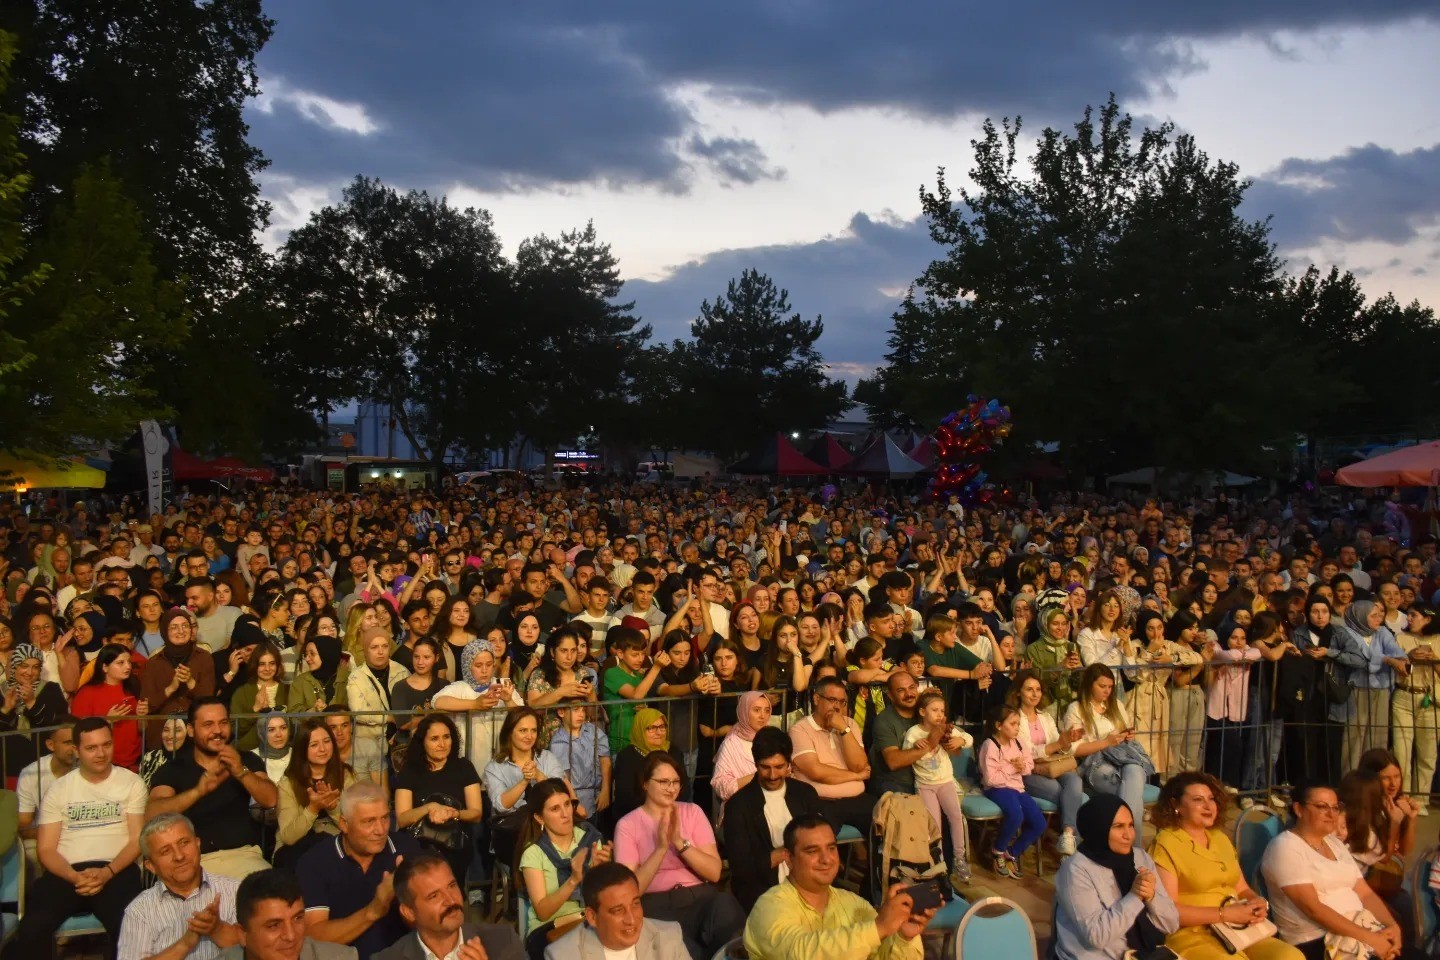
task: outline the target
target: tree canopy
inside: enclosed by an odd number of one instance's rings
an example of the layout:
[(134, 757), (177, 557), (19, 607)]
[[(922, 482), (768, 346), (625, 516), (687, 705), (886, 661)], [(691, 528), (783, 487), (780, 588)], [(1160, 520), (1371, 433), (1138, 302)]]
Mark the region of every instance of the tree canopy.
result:
[(856, 391), (879, 421), (930, 426), (967, 391), (1000, 397), (1014, 409), (1017, 436), (1057, 442), (1069, 465), (1091, 473), (1140, 464), (1187, 470), (1254, 467), (1266, 446), (1309, 429), (1364, 394), (1352, 362), (1370, 363), (1380, 342), (1410, 342), (1435, 328), (1433, 313), (1384, 301), (1365, 307), (1352, 276), (1288, 278), (1269, 238), (1269, 223), (1246, 220), (1239, 210), (1248, 185), (1234, 164), (1211, 159), (1189, 135), (1177, 135), (1170, 124), (1137, 132), (1113, 98), (1097, 111), (1087, 108), (1071, 134), (1046, 128), (1028, 158), (1020, 159), (1021, 121), (987, 122), (973, 146), (972, 186), (955, 191), (942, 167), (934, 188), (920, 191), (932, 237), (945, 251), (926, 269), (894, 318), (885, 365)]

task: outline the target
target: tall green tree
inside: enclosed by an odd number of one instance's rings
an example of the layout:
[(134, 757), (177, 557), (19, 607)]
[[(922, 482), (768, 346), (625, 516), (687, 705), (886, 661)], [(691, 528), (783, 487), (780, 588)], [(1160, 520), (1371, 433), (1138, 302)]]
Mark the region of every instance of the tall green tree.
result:
[(516, 395), (517, 428), (541, 450), (550, 451), (583, 435), (609, 432), (622, 414), (629, 378), (651, 329), (632, 314), (633, 302), (616, 302), (622, 287), (618, 261), (590, 222), (584, 229), (562, 233), (558, 239), (540, 236), (523, 241), (517, 252), (514, 279), (518, 323), (523, 329), (525, 343), (515, 358), (511, 380), (527, 387)]
[(282, 323), (275, 336), (276, 351), (284, 368), (315, 371), (316, 379), (302, 395), (318, 412), (353, 398), (387, 404), (400, 430), (423, 457), (441, 463), (453, 447), (480, 451), (509, 441), (518, 426), (511, 364), (524, 342), (524, 326), (516, 311), (511, 265), (503, 257), (490, 215), (482, 210), (456, 208), (423, 192), (400, 193), (378, 181), (359, 177), (344, 191), (342, 203), (317, 211), (306, 225), (293, 232), (279, 257)]
[(264, 258), (258, 238), (269, 216), (256, 178), (266, 161), (249, 140), (242, 109), (259, 91), (254, 59), (271, 34), (272, 21), (263, 14), (260, 0), (147, 0), (143, 3), (98, 3), (93, 0), (9, 0), (0, 6), (0, 26), (19, 38), (14, 80), (0, 107), (18, 117), (20, 144), (35, 180), (26, 200), (26, 223), (31, 233), (46, 230), (84, 170), (104, 164), (137, 210), (158, 281), (183, 282), (196, 338), (171, 345), (150, 386), (173, 410), (182, 429), (252, 416), (244, 429), (255, 432), (258, 410), (216, 390), (198, 391), (172, 371), (232, 362), (238, 354), (211, 352), (241, 346), (256, 333), (226, 327), (247, 310), (230, 307), (231, 298), (250, 296), (263, 278)]
[[(1191, 136), (1176, 136), (1170, 124), (1137, 132), (1112, 98), (1098, 112), (1088, 109), (1070, 134), (1046, 128), (1025, 164), (1020, 161), (1020, 121), (986, 122), (974, 149), (973, 186), (954, 191), (942, 167), (935, 188), (920, 191), (932, 236), (946, 250), (917, 281), (935, 323), (923, 328), (952, 356), (969, 390), (1003, 398), (1013, 409), (1017, 436), (1059, 441), (1070, 464), (1094, 472), (1151, 464), (1182, 471), (1247, 465), (1265, 443), (1283, 435), (1319, 401), (1301, 389), (1286, 404), (1257, 402), (1268, 384), (1303, 383), (1314, 358), (1284, 297), (1286, 285), (1263, 222), (1249, 222), (1238, 213), (1247, 185), (1231, 163), (1210, 160)], [(905, 340), (891, 352), (918, 350), (907, 327), (896, 325)]]
[(65, 203), (54, 209), (49, 227), (37, 239), (29, 261), (49, 267), (50, 275), (10, 316), (33, 358), (13, 377), (6, 377), (0, 398), (8, 412), (0, 428), (0, 447), (63, 454), (127, 438), (141, 419), (167, 414), (154, 389), (157, 358), (179, 346), (187, 331), (183, 287), (160, 276), (152, 261), (146, 231), (139, 211), (104, 166), (82, 170)]
[(770, 277), (751, 268), (730, 281), (724, 294), (701, 304), (700, 313), (691, 323), (692, 340), (672, 345), (690, 390), (687, 406), (696, 426), (690, 446), (737, 458), (775, 432), (809, 431), (821, 428), (842, 412), (848, 400), (845, 383), (830, 378), (816, 344), (824, 330), (820, 316), (808, 322), (798, 312), (792, 313), (787, 291), (778, 287)]
[[(26, 246), (22, 221), (25, 195), (32, 180), (23, 167), (23, 157), (18, 148), (15, 117), (0, 112), (0, 398), (14, 396), (22, 374), (36, 358), (14, 316), (16, 310), (44, 279), (49, 268), (25, 266)], [(10, 87), (10, 65), (14, 55), (14, 37), (0, 30), (0, 96)]]
[(873, 423), (885, 430), (913, 430), (925, 433), (933, 431), (941, 418), (959, 405), (966, 392), (966, 350), (951, 329), (948, 306), (927, 297), (917, 300), (913, 288), (893, 315), (884, 361), (872, 377), (859, 380), (854, 391), (854, 400), (865, 405)]

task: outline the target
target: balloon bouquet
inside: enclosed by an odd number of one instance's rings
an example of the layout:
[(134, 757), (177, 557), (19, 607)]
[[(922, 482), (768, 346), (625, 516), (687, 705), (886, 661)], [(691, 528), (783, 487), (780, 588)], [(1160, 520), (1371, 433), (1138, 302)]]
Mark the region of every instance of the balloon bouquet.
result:
[(966, 399), (966, 406), (945, 416), (934, 435), (936, 472), (930, 483), (930, 492), (941, 500), (955, 493), (966, 506), (991, 503), (996, 491), (984, 486), (988, 477), (977, 461), (988, 455), (1008, 437), (1012, 428), (1010, 410), (996, 399), (984, 400), (971, 393)]

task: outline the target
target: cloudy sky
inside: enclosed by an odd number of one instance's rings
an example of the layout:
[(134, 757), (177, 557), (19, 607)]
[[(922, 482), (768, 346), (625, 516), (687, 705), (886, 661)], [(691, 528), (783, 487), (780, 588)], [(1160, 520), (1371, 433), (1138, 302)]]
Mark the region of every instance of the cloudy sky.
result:
[(919, 217), (918, 191), (942, 164), (958, 174), (970, 166), (969, 144), (984, 117), (1021, 116), (1032, 136), (1048, 125), (1066, 127), (1113, 91), (1136, 118), (1173, 121), (1213, 157), (1233, 161), (1255, 182), (1245, 212), (1274, 218), (1274, 236), (1293, 269), (1336, 263), (1361, 275), (1367, 291), (1440, 306), (1440, 48), (1440, 7), (1432, 0), (1211, 0), (1187, 4), (1038, 0), (1007, 4), (783, 0), (674, 3), (561, 0), (531, 4), (434, 0), (404, 5), (374, 0), (281, 0), (267, 6), (277, 29), (259, 61), (264, 95), (249, 112), (253, 139), (273, 161), (263, 181), (274, 210), (273, 243), (360, 173), (489, 209), (510, 251), (523, 237), (594, 223), (621, 259), (628, 295), (661, 338), (682, 337), (701, 300), (722, 293), (727, 279), (754, 265), (789, 289), (795, 309), (826, 319), (822, 351), (847, 380), (866, 373), (879, 360), (892, 309), (908, 284), (938, 253)]

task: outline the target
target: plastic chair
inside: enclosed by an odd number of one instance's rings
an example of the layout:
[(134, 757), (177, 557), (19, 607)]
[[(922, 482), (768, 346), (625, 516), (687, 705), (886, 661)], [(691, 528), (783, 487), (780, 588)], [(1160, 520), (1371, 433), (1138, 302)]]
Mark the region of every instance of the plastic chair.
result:
[(1264, 880), (1261, 871), (1261, 864), (1266, 847), (1283, 829), (1281, 818), (1271, 810), (1258, 806), (1242, 812), (1236, 823), (1233, 842), (1237, 853), (1243, 877), (1253, 890), (1262, 895), (1266, 895)]
[(1440, 911), (1436, 904), (1436, 891), (1429, 887), (1429, 877), (1440, 847), (1432, 846), (1421, 854), (1410, 867), (1408, 883), (1413, 909), (1415, 945), (1433, 955), (1429, 948), (1440, 930)]
[(1004, 957), (1008, 960), (1038, 960), (1035, 932), (1028, 916), (1014, 901), (1001, 897), (986, 897), (972, 905), (961, 920), (955, 938), (955, 960), (962, 960), (967, 954), (972, 958)]
[[(71, 940), (82, 937), (106, 934), (105, 929), (96, 916), (87, 913), (69, 917), (57, 929), (54, 938), (57, 946), (63, 946)], [(18, 872), (18, 892), (17, 901), (20, 917), (24, 916), (24, 906), (26, 891), (26, 879), (22, 861), (22, 867)], [(9, 872), (7, 867), (6, 871), (7, 881)]]
[[(978, 782), (975, 776), (975, 757), (973, 747), (967, 747), (950, 756), (955, 780), (962, 792), (961, 807), (967, 821), (971, 825), (987, 823), (998, 823), (1003, 817), (1001, 809), (993, 801), (982, 795), (969, 793), (970, 788), (977, 786)], [(970, 843), (969, 858), (972, 864), (976, 862), (973, 855), (974, 843)], [(977, 840), (981, 833), (976, 831)]]
[(15, 912), (0, 913), (0, 943), (7, 942), (18, 927), (21, 877), (25, 865), (24, 860), (23, 845), (18, 838), (0, 860), (0, 904), (15, 904)]

